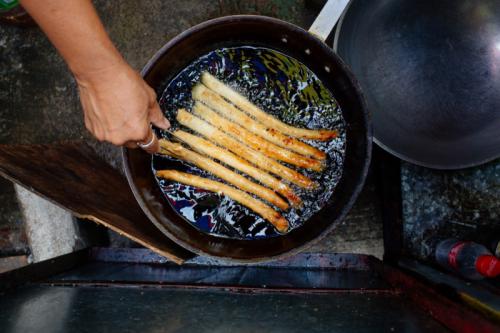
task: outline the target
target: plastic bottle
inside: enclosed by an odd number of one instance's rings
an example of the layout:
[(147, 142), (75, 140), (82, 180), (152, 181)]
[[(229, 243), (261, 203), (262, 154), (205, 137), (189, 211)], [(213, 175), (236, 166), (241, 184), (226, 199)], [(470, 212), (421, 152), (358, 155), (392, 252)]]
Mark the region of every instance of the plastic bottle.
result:
[(500, 275), (500, 260), (494, 256), (485, 246), (469, 241), (462, 241), (451, 238), (434, 241), (435, 246), (434, 259), (443, 267), (447, 269), (458, 273), (465, 278), (473, 280), (479, 280), (487, 277), (491, 278)]

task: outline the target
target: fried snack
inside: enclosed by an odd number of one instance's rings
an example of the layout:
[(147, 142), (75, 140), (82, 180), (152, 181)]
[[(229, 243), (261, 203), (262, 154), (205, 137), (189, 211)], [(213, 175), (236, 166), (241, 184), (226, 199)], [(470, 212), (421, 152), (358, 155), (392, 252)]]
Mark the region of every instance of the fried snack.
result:
[(240, 190), (234, 188), (222, 183), (205, 178), (186, 173), (181, 172), (174, 170), (160, 170), (155, 174), (159, 177), (195, 187), (225, 195), (253, 211), (272, 223), (279, 232), (283, 233), (288, 230), (288, 221), (278, 212), (262, 202), (254, 198), (248, 194)]
[(291, 188), (268, 173), (255, 167), (245, 160), (237, 156), (225, 149), (221, 148), (214, 144), (202, 138), (184, 131), (178, 130), (172, 133), (173, 136), (184, 143), (190, 146), (192, 149), (224, 163), (239, 171), (243, 172), (282, 195), (290, 202), (292, 206), (297, 207), (301, 206), (301, 199), (295, 194)]
[(259, 152), (254, 150), (232, 138), (218, 129), (183, 109), (179, 109), (176, 118), (180, 124), (204, 136), (215, 143), (231, 151), (241, 157), (261, 168), (306, 189), (311, 189), (317, 186), (312, 180), (296, 171), (282, 165), (276, 161), (269, 158)]
[(311, 156), (322, 161), (326, 158), (326, 154), (320, 150), (305, 143), (295, 138), (285, 135), (279, 131), (267, 127), (263, 124), (253, 119), (220, 96), (220, 95), (201, 84), (197, 84), (192, 91), (193, 98), (202, 102), (225, 117), (240, 125), (249, 131), (260, 136), (273, 143), (281, 147), (286, 148), (303, 155), (307, 156)]
[(163, 139), (159, 141), (161, 149), (160, 153), (168, 155), (185, 161), (193, 164), (209, 172), (235, 186), (241, 190), (254, 194), (258, 197), (265, 200), (283, 210), (287, 210), (290, 206), (275, 193), (269, 189), (253, 182), (223, 166), (207, 157), (203, 156), (184, 147), (180, 144), (171, 142)]
[(210, 124), (224, 132), (229, 134), (241, 142), (273, 159), (280, 160), (299, 167), (309, 169), (316, 171), (322, 171), (324, 168), (324, 164), (318, 160), (306, 157), (275, 145), (264, 139), (248, 131), (242, 127), (219, 115), (214, 111), (200, 102), (196, 102), (193, 108), (193, 112), (198, 116)]
[(201, 82), (206, 86), (230, 101), (243, 111), (267, 126), (273, 128), (291, 136), (299, 138), (326, 141), (337, 137), (338, 133), (334, 130), (312, 130), (294, 127), (287, 124), (270, 115), (253, 104), (248, 99), (220, 81), (209, 73), (204, 72), (201, 77)]

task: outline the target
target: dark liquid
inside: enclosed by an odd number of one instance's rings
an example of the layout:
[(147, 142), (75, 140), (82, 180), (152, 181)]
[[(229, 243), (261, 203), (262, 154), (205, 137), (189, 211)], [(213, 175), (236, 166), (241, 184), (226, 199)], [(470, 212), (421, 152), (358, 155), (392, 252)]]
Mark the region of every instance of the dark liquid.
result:
[[(174, 119), (178, 108), (192, 109), (193, 103), (190, 90), (199, 80), (202, 72), (207, 71), (247, 97), (265, 111), (294, 126), (313, 129), (318, 128), (337, 129), (339, 133), (337, 138), (329, 142), (307, 141), (311, 145), (327, 153), (327, 168), (320, 173), (302, 169), (299, 171), (321, 185), (315, 191), (306, 191), (292, 185), (291, 186), (304, 202), (301, 210), (291, 209), (287, 212), (281, 212), (289, 222), (291, 230), (301, 225), (326, 204), (341, 176), (345, 150), (345, 126), (339, 106), (332, 95), (315, 75), (304, 65), (298, 61), (279, 52), (263, 48), (239, 47), (215, 50), (193, 62), (168, 83), (160, 99), (160, 105), (175, 129), (179, 126)], [(244, 239), (274, 237), (279, 235), (272, 225), (256, 214), (225, 196), (157, 178), (159, 185), (172, 207), (191, 224), (201, 230), (217, 236)], [(165, 156), (153, 156), (152, 170), (174, 169), (221, 181), (218, 178), (189, 164)], [(169, 138), (167, 133), (160, 133), (162, 137)]]

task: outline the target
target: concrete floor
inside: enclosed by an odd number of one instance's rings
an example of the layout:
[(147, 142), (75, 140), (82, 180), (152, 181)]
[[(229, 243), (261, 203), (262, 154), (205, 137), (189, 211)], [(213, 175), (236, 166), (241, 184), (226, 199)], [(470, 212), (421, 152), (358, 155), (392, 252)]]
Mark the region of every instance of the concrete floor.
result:
[[(0, 26), (0, 143), (49, 143), (64, 140), (84, 140), (90, 143), (103, 158), (120, 170), (119, 150), (109, 145), (96, 142), (84, 129), (76, 85), (62, 60), (39, 29)], [(156, 0), (145, 2), (131, 1), (108, 1), (100, 0), (94, 2), (107, 30), (120, 51), (133, 67), (139, 70), (160, 47), (177, 34), (198, 23), (216, 17), (233, 14), (258, 14), (277, 17), (307, 28), (321, 8), (322, 1), (292, 0), (227, 1), (179, 0), (164, 1)], [(382, 227), (378, 202), (374, 189), (373, 182), (370, 178), (359, 200), (343, 225), (310, 250), (317, 251), (363, 253), (373, 254), (380, 257), (383, 253), (382, 240)], [(0, 209), (0, 228), (6, 228), (15, 238), (9, 246), (18, 246), (21, 252), (27, 251), (27, 243), (23, 233), (21, 214), (14, 198), (11, 185), (2, 181), (0, 185), (0, 197), (3, 208)], [(128, 247), (132, 244), (111, 233), (112, 245)]]

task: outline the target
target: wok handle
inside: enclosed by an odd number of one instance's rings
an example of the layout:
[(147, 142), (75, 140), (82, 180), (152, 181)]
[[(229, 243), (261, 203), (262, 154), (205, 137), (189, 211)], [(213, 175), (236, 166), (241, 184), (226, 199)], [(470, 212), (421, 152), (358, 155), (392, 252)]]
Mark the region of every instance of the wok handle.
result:
[(339, 19), (343, 13), (347, 8), (351, 0), (328, 0), (315, 20), (311, 26), (308, 33), (310, 33), (320, 39), (320, 40), (325, 41), (328, 36)]

